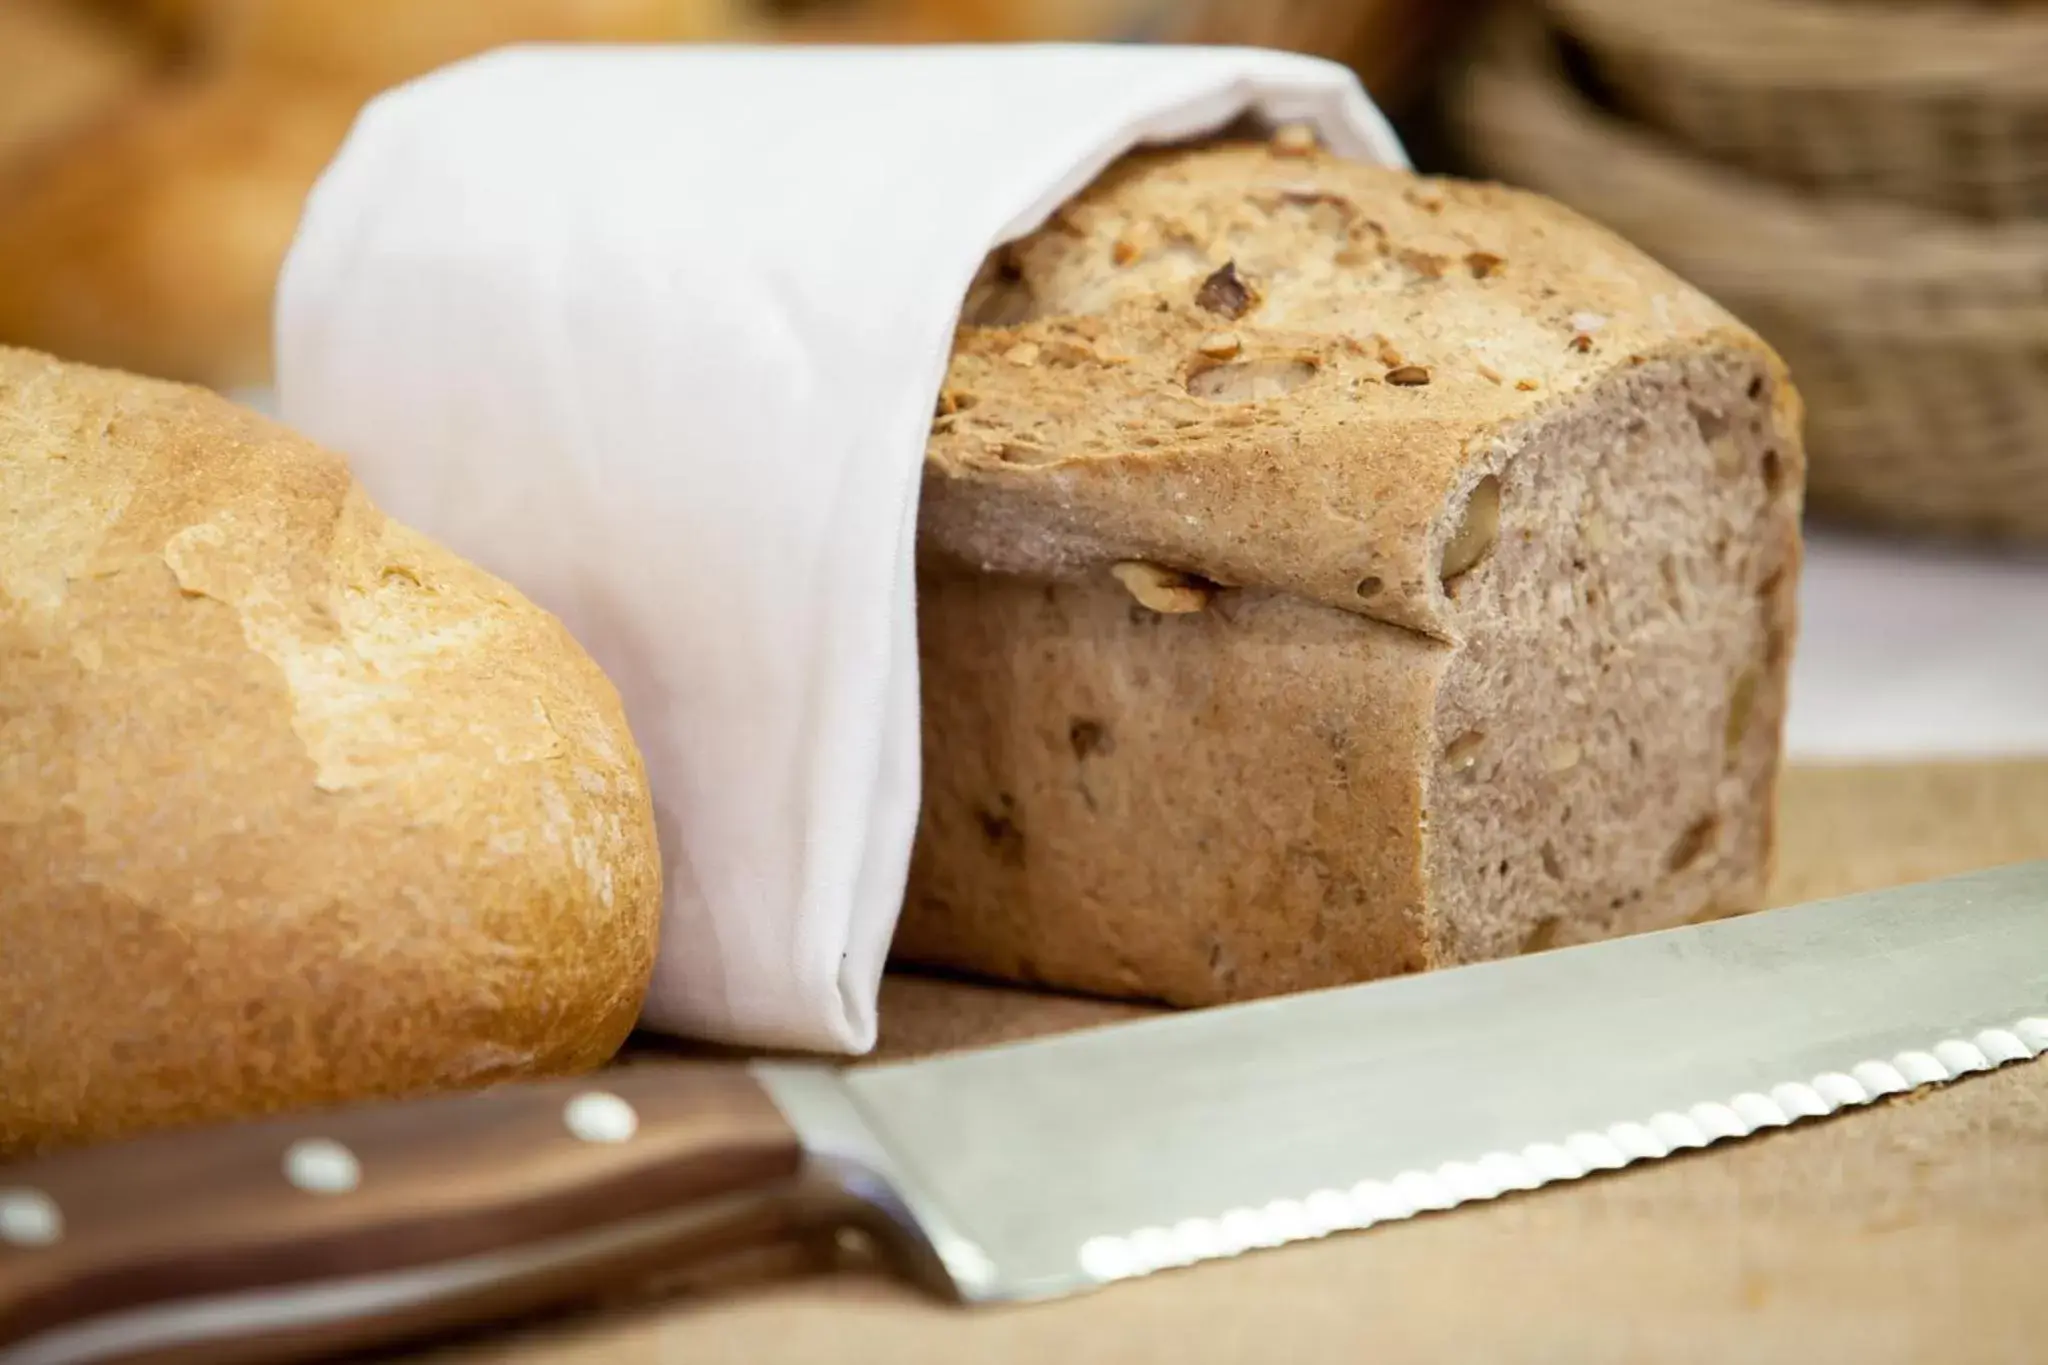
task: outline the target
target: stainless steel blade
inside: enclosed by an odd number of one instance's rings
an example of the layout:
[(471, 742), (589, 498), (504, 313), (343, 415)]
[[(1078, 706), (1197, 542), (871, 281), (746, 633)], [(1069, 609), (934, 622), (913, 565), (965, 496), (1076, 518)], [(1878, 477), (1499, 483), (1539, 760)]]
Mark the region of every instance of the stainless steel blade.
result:
[(838, 1072), (765, 1064), (756, 1069), (810, 1145), (884, 1181), (916, 1220), (961, 1295), (973, 1301), (1046, 1297), (1186, 1263), (1375, 1224), (1708, 1144), (2038, 1054), (2048, 1047), (2048, 861), (1527, 957), (1111, 1027), (970, 1053)]

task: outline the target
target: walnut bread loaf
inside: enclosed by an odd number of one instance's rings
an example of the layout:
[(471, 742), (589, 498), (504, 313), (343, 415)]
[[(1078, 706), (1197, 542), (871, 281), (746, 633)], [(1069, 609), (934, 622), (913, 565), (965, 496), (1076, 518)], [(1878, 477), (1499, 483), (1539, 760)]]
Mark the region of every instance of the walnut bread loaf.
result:
[(209, 393), (0, 348), (0, 967), (0, 1157), (189, 1123), (595, 1067), (633, 1026), (651, 967), (660, 901), (658, 852), (643, 766), (610, 683), (554, 619), (499, 582), (377, 511), (337, 457)]
[(1036, 234), (991, 256), (969, 297), (928, 447), (919, 565), (926, 794), (897, 959), (1117, 996), (1199, 1005), (1355, 981), (1740, 912), (1759, 905), (1768, 869), (1797, 573), (1804, 464), (1799, 401), (1779, 359), (1747, 327), (1624, 242), (1547, 200), (1492, 185), (1428, 180), (1336, 160), (1290, 129), (1269, 142), (1145, 153), (1122, 162)]

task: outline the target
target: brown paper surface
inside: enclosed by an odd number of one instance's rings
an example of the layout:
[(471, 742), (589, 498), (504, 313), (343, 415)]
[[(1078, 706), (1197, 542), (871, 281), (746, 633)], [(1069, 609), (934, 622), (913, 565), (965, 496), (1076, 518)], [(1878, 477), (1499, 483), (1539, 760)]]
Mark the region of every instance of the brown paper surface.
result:
[[(444, 1365), (490, 1360), (523, 1365), (861, 1365), (915, 1361), (1094, 1362), (1536, 1362), (2015, 1362), (2048, 1360), (2048, 1296), (2038, 1284), (2048, 1261), (2048, 1060), (1714, 1149), (1359, 1233), (1166, 1274), (1053, 1304), (970, 1310), (935, 1301), (875, 1274), (804, 1275), (674, 1295), (637, 1309), (594, 1312), (410, 1356)], [(1795, 770), (1785, 779), (1776, 901), (1785, 903), (2048, 855), (2048, 761)], [(1125, 1007), (935, 981), (898, 979), (883, 992), (884, 1054), (901, 1056), (1079, 1026), (1139, 1012)]]

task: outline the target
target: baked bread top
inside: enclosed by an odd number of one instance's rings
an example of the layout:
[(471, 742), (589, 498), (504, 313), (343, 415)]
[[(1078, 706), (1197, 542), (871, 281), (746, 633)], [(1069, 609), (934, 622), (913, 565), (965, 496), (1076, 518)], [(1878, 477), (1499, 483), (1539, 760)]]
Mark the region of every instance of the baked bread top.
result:
[[(1033, 235), (990, 256), (970, 293), (928, 448), (924, 525), (927, 554), (984, 570), (1063, 578), (1131, 559), (1223, 585), (1272, 588), (1446, 638), (1458, 636), (1454, 579), (1487, 551), (1490, 453), (1624, 367), (1708, 347), (1758, 354), (1780, 381), (1784, 367), (1759, 338), (1719, 306), (1624, 241), (1545, 198), (1496, 185), (1424, 178), (1332, 157), (1293, 129), (1268, 141), (1142, 153), (1119, 163)], [(1797, 409), (1790, 384), (1777, 382), (1778, 402)]]
[(648, 780), (613, 686), (556, 619), (498, 580), (377, 510), (337, 456), (211, 393), (0, 348), (0, 946), (0, 1152), (185, 1122), (588, 1067), (607, 1057), (633, 1024), (651, 968), (662, 896)]

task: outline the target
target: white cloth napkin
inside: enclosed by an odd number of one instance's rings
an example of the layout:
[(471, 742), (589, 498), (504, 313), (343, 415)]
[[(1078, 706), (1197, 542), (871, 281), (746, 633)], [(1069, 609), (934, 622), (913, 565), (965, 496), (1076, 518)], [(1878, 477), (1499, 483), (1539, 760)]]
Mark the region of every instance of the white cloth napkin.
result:
[(450, 66), (370, 105), (312, 196), (279, 285), (277, 395), (284, 420), (348, 456), (369, 493), (388, 511), (507, 579), (560, 617), (618, 685), (650, 772), (666, 869), (663, 941), (642, 1024), (657, 1030), (737, 1043), (859, 1053), (873, 1046), (878, 981), (899, 911), (920, 796), (913, 551), (921, 459), (963, 294), (990, 248), (1030, 232), (1127, 149), (1211, 132), (1244, 114), (1315, 124), (1337, 154), (1405, 166), (1401, 145), (1348, 70), (1317, 60), (1265, 51), (1103, 45), (892, 49), (527, 47)]

